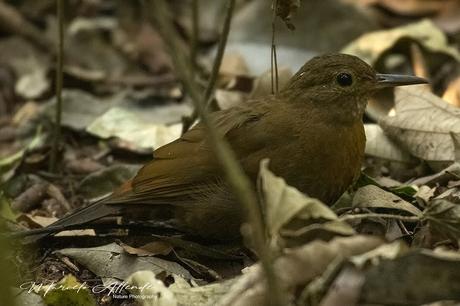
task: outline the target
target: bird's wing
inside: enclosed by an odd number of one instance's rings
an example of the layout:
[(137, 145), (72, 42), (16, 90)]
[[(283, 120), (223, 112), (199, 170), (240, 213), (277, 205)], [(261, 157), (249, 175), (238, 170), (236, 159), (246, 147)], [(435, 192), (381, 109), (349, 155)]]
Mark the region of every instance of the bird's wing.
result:
[[(136, 203), (160, 203), (165, 204), (186, 199), (205, 192), (214, 184), (219, 183), (222, 172), (213, 154), (203, 125), (199, 123), (178, 139), (154, 151), (154, 159), (139, 170), (136, 176), (112, 195), (108, 202), (116, 204), (129, 202)], [(222, 135), (227, 135), (239, 129), (243, 129), (251, 123), (260, 120), (269, 109), (264, 106), (267, 102), (253, 101), (245, 105), (217, 112), (211, 114), (212, 121)], [(232, 138), (227, 138), (230, 142)]]

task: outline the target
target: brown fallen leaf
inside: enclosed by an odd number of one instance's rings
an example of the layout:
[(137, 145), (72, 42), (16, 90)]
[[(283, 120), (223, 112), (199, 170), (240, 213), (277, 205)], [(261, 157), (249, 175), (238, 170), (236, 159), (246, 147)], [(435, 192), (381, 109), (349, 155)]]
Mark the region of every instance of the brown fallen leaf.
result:
[(146, 256), (165, 255), (169, 254), (173, 248), (171, 245), (166, 242), (162, 241), (154, 241), (152, 242), (139, 247), (133, 247), (128, 245), (124, 243), (119, 243), (120, 246), (129, 254), (140, 256)]

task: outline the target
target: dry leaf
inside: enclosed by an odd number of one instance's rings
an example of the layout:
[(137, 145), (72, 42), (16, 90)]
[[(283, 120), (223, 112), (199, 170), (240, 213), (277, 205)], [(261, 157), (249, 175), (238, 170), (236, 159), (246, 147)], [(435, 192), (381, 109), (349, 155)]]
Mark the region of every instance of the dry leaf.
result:
[(450, 132), (457, 136), (460, 132), (460, 109), (452, 106), (433, 94), (429, 92), (412, 87), (405, 88), (397, 88), (395, 92), (396, 99), (395, 104), (396, 116), (386, 116), (380, 123), (385, 132), (392, 138), (396, 140), (414, 156), (427, 161), (455, 161), (455, 150)]
[(165, 255), (169, 254), (173, 248), (172, 247), (171, 245), (165, 242), (161, 241), (154, 241), (152, 242), (147, 244), (136, 248), (128, 245), (124, 243), (119, 243), (119, 244), (128, 254), (140, 256), (146, 256)]
[[(274, 268), (280, 280), (278, 283), (281, 286), (280, 291), (286, 294), (293, 294), (295, 290), (301, 288), (316, 277), (322, 274), (331, 262), (339, 256), (346, 258), (367, 252), (377, 247), (382, 244), (382, 240), (376, 237), (356, 235), (352, 237), (335, 238), (329, 242), (319, 241), (315, 241), (304, 246), (290, 250), (288, 253), (278, 258), (274, 263)], [(216, 304), (220, 306), (234, 306), (265, 305), (267, 294), (262, 267), (258, 264), (247, 273), (241, 276), (230, 289), (228, 293)]]
[(132, 273), (142, 270), (149, 270), (156, 274), (162, 273), (178, 275), (187, 279), (192, 279), (191, 273), (177, 263), (159, 258), (155, 257), (144, 257), (134, 256), (126, 253), (122, 247), (115, 243), (89, 248), (68, 248), (56, 251), (59, 254), (71, 258), (88, 269), (101, 278), (105, 285), (121, 282), (119, 280), (126, 280)]
[(394, 194), (386, 191), (374, 185), (368, 185), (359, 189), (355, 194), (353, 201), (353, 207), (366, 208), (383, 208), (392, 210), (396, 210), (398, 212), (405, 212), (415, 216), (421, 216), (422, 212), (417, 208), (413, 205)]
[[(134, 272), (128, 279), (127, 283), (143, 290), (135, 291), (130, 291), (138, 296), (137, 301), (144, 306), (159, 306), (182, 305), (192, 306), (215, 305), (215, 301), (228, 292), (229, 289), (234, 280), (230, 280), (197, 287), (193, 287), (184, 279), (177, 275), (173, 274), (174, 283), (166, 287), (161, 281), (157, 279), (154, 272), (147, 270)], [(142, 298), (150, 295), (151, 298)]]
[(428, 206), (423, 213), (424, 219), (428, 221), (430, 225), (430, 227), (437, 231), (445, 236), (450, 237), (456, 240), (460, 239), (460, 205), (443, 199), (438, 199), (431, 201)]
[(261, 163), (258, 182), (264, 203), (267, 230), (271, 245), (276, 248), (289, 244), (289, 245), (305, 243), (310, 240), (324, 238), (326, 241), (335, 235), (351, 235), (355, 233), (349, 225), (344, 222), (339, 221), (337, 215), (328, 207), (320, 201), (316, 199), (308, 197), (293, 187), (287, 185), (283, 178), (275, 176), (268, 168), (269, 161), (265, 158)]
[(418, 43), (424, 48), (422, 49), (435, 54), (440, 53), (449, 56), (458, 62), (460, 59), (460, 54), (455, 47), (449, 45), (446, 37), (442, 31), (438, 28), (429, 20), (423, 20), (416, 23), (388, 30), (378, 31), (365, 34), (345, 47), (342, 51), (343, 53), (355, 55), (361, 58), (370, 64), (373, 65), (390, 49), (403, 40), (408, 43)]
[(442, 97), (442, 98), (450, 104), (456, 106), (456, 107), (460, 107), (460, 78), (457, 78), (449, 84)]
[(395, 241), (390, 243), (384, 244), (366, 253), (353, 256), (350, 260), (354, 265), (360, 268), (363, 268), (368, 265), (376, 265), (381, 262), (382, 259), (394, 259), (402, 255), (407, 253), (409, 249), (407, 245), (402, 241)]
[(460, 283), (459, 279), (460, 269), (460, 258), (457, 252), (449, 252), (445, 251), (437, 253), (427, 250), (416, 250), (408, 253), (392, 260), (383, 260), (379, 265), (371, 266), (365, 272), (365, 281), (361, 293), (359, 305), (420, 305), (442, 300), (453, 300), (458, 301), (460, 298)]
[(364, 6), (374, 5), (378, 4), (397, 13), (405, 15), (409, 14), (412, 15), (419, 15), (429, 13), (433, 14), (437, 11), (441, 10), (444, 5), (445, 5), (446, 1), (432, 0), (407, 0), (403, 1), (397, 0), (341, 0), (345, 2), (352, 3)]
[(395, 143), (385, 135), (382, 129), (379, 125), (375, 124), (365, 124), (366, 144), (365, 153), (367, 155), (390, 161), (398, 162), (406, 164), (412, 164), (417, 161), (406, 151), (401, 148)]
[(341, 0), (344, 2), (358, 5), (366, 7), (373, 6), (377, 11), (377, 17), (383, 18), (383, 20), (386, 24), (390, 24), (406, 22), (411, 22), (415, 17), (419, 18), (424, 17), (429, 18), (437, 25), (447, 33), (453, 33), (457, 32), (460, 26), (460, 22), (458, 16), (460, 9), (460, 2), (457, 0), (406, 0), (403, 1), (399, 0)]
[(165, 124), (153, 124), (143, 121), (135, 114), (125, 109), (117, 107), (114, 107), (92, 122), (85, 130), (89, 133), (104, 139), (115, 137), (119, 138), (135, 145), (136, 148), (144, 149), (147, 148), (158, 148), (180, 137), (182, 128), (182, 124), (163, 125)]

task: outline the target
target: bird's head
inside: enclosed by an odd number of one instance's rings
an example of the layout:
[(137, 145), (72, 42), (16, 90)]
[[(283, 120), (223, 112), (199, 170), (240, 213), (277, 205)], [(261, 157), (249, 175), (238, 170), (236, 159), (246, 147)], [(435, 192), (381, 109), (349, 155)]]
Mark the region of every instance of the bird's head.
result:
[(288, 100), (298, 103), (306, 103), (323, 108), (331, 112), (331, 114), (338, 114), (343, 121), (352, 121), (358, 118), (361, 119), (368, 99), (376, 90), (386, 87), (428, 83), (425, 79), (413, 76), (403, 75), (383, 74), (379, 74), (370, 66), (356, 56), (341, 54), (330, 54), (316, 57), (307, 62), (291, 79), (287, 85), (282, 91), (281, 94), (286, 96)]

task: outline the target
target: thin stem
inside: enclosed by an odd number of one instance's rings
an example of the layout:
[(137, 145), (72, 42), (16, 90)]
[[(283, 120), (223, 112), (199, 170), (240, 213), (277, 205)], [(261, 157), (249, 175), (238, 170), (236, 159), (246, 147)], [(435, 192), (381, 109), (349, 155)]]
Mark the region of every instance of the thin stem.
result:
[[(214, 60), (212, 69), (208, 84), (208, 86), (206, 87), (204, 95), (205, 107), (208, 108), (211, 102), (211, 98), (214, 91), (217, 78), (220, 68), (226, 45), (233, 15), (236, 0), (229, 0), (227, 5), (226, 14), (222, 31), (219, 42), (216, 56)], [(196, 106), (191, 116), (184, 121), (183, 132), (184, 134), (190, 127), (197, 118), (198, 116), (198, 111)]]
[(57, 7), (58, 27), (58, 46), (57, 50), (56, 77), (56, 100), (54, 130), (54, 136), (49, 166), (50, 172), (56, 172), (57, 158), (58, 152), (61, 139), (61, 126), (62, 104), (62, 97), (63, 75), (63, 66), (64, 32), (63, 0), (56, 0)]
[(278, 4), (278, 0), (273, 0), (272, 3), (272, 26), (271, 49), (271, 90), (272, 94), (273, 94), (277, 93), (279, 89), (278, 72), (277, 56), (275, 39), (276, 27), (276, 12)]
[(218, 46), (216, 57), (214, 61), (209, 82), (204, 95), (204, 99), (206, 107), (208, 107), (210, 103), (211, 96), (214, 91), (215, 86), (225, 50), (232, 19), (236, 0), (229, 0), (227, 5), (226, 14), (223, 27)]
[(199, 35), (199, 0), (192, 0), (192, 23), (191, 44), (191, 59), (193, 71), (194, 74), (196, 74), (197, 68), (197, 59)]
[(363, 214), (357, 214), (341, 216), (338, 220), (342, 221), (371, 218), (384, 218), (400, 220), (404, 222), (417, 222), (421, 221), (421, 218), (416, 216), (405, 216), (389, 214), (370, 213), (367, 213)]
[[(227, 180), (243, 209), (247, 214), (247, 219), (251, 227), (251, 237), (267, 278), (269, 297), (271, 305), (283, 305), (276, 276), (272, 264), (272, 260), (268, 246), (265, 241), (265, 232), (261, 210), (251, 183), (238, 162), (235, 154), (228, 143), (222, 136), (216, 128), (207, 110), (206, 104), (208, 100), (206, 99), (207, 95), (201, 97), (197, 88), (192, 78), (183, 55), (177, 45), (175, 37), (177, 35), (174, 30), (164, 0), (158, 0), (154, 1), (150, 0), (149, 12), (153, 13), (154, 21), (157, 22), (159, 31), (170, 49), (170, 53), (178, 75), (182, 82), (184, 87), (190, 95), (207, 134), (209, 142), (215, 155), (225, 174)], [(221, 39), (219, 48), (223, 54), (224, 46), (226, 39)], [(228, 10), (233, 10), (235, 0), (229, 0)], [(226, 23), (231, 19), (231, 13), (227, 12), (229, 19)], [(207, 88), (212, 88), (211, 84)]]

